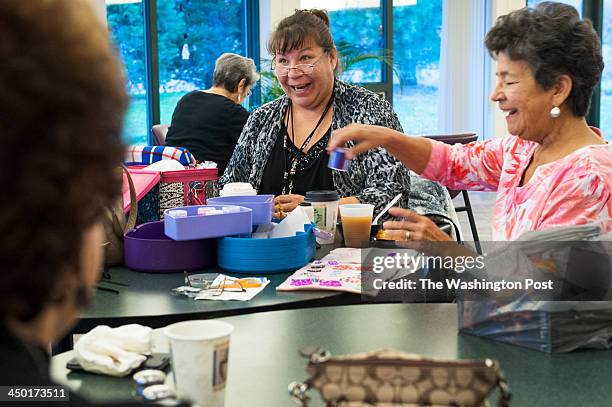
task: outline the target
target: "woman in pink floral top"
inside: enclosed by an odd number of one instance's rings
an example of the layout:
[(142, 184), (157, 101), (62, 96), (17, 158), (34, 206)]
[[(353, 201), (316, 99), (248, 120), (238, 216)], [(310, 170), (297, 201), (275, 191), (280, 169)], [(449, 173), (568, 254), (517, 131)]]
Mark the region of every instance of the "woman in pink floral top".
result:
[[(593, 90), (600, 78), (603, 67), (600, 42), (589, 21), (581, 19), (573, 7), (557, 3), (542, 3), (534, 9), (525, 8), (500, 17), (484, 41), (490, 53), (497, 61), (497, 84), (490, 97), (505, 114), (509, 136), (498, 139), (451, 146), (424, 138), (410, 137), (386, 128), (364, 125), (351, 125), (335, 132), (328, 151), (352, 139), (358, 144), (347, 152), (349, 159), (363, 151), (380, 146), (384, 147), (411, 169), (450, 188), (497, 192), (492, 224), (494, 240), (514, 240), (527, 231), (579, 224), (612, 218), (612, 147), (603, 140), (598, 130), (589, 127), (585, 119)], [(404, 220), (385, 222), (385, 228), (400, 230), (406, 240), (450, 240), (431, 221), (408, 210), (394, 207), (390, 213)]]

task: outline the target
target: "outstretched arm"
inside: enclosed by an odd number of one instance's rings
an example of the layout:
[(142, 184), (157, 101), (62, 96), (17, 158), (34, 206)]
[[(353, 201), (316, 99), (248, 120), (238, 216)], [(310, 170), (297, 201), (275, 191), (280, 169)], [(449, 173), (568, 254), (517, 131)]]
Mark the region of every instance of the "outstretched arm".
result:
[(344, 147), (347, 141), (354, 141), (355, 145), (347, 151), (346, 155), (347, 159), (351, 159), (363, 152), (379, 147), (383, 147), (391, 154), (401, 161), (404, 165), (419, 174), (425, 170), (431, 154), (431, 141), (425, 138), (407, 136), (400, 132), (385, 127), (360, 124), (351, 124), (334, 132), (327, 149), (332, 152), (336, 147)]

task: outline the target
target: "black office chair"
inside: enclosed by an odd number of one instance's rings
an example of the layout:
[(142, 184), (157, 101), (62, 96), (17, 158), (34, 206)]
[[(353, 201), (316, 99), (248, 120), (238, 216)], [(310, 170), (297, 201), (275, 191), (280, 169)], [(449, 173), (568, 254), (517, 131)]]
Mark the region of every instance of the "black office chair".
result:
[(169, 127), (169, 125), (165, 124), (157, 124), (152, 126), (151, 131), (153, 138), (153, 145), (160, 146), (164, 146), (165, 144), (165, 140)]
[[(448, 189), (451, 198), (455, 198), (461, 192), (464, 202), (464, 206), (455, 207), (455, 212), (466, 212), (468, 217), (472, 235), (475, 243), (476, 249), (481, 253), (481, 248), (474, 216), (467, 190), (452, 190)], [(425, 137), (451, 145), (459, 143), (466, 144), (477, 140), (478, 136), (474, 133), (463, 133), (459, 134), (437, 135), (430, 135)]]

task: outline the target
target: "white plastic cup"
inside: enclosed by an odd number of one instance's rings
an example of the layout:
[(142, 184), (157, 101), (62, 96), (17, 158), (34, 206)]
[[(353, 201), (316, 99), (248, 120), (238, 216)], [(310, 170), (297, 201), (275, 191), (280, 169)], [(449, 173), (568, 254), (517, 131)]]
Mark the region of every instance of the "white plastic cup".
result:
[(340, 205), (340, 213), (342, 221), (342, 227), (345, 244), (348, 247), (361, 248), (368, 247), (369, 243), (371, 227), (372, 222), (374, 205), (368, 204), (347, 204), (343, 205)]
[(175, 386), (178, 399), (197, 404), (202, 407), (223, 407), (225, 402), (225, 387), (228, 369), (228, 363), (230, 336), (234, 328), (229, 324), (221, 321), (207, 320), (192, 320), (172, 324), (164, 328), (164, 334), (168, 338)]
[(224, 186), (220, 192), (220, 197), (233, 196), (248, 196), (257, 195), (257, 191), (254, 189), (250, 183), (243, 183), (238, 182), (234, 183), (229, 183)]
[(338, 212), (339, 196), (336, 191), (308, 191), (305, 196), (305, 202), (309, 202), (312, 206), (313, 216), (312, 220), (315, 224), (317, 228), (326, 231), (331, 232), (332, 239), (325, 239), (318, 237), (316, 239), (319, 244), (334, 244), (334, 239)]

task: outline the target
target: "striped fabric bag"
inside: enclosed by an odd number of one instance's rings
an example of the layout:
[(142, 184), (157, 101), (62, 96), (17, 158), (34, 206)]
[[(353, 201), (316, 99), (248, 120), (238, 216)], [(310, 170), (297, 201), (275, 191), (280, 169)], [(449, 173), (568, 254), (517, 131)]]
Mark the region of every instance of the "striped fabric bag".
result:
[(196, 158), (184, 147), (149, 146), (139, 145), (131, 145), (126, 151), (125, 159), (124, 160), (126, 165), (130, 166), (135, 165), (148, 165), (163, 160), (174, 160), (178, 161), (185, 166), (196, 165)]

